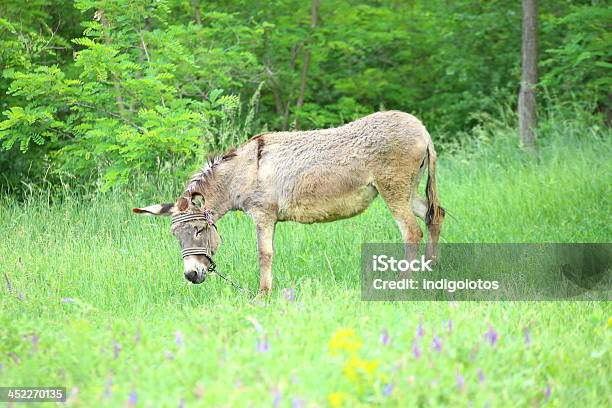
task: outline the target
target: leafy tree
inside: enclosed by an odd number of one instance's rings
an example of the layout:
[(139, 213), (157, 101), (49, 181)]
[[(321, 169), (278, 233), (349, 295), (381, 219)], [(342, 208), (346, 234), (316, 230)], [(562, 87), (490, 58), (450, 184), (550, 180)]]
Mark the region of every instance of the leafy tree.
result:
[[(107, 187), (141, 173), (165, 174), (196, 166), (206, 154), (229, 147), (262, 130), (305, 129), (335, 126), (381, 109), (398, 109), (416, 114), (423, 119), (440, 146), (457, 141), (467, 131), (498, 115), (501, 106), (516, 108), (520, 76), (521, 6), (516, 1), (376, 0), (299, 1), (295, 0), (35, 0), (26, 2), (6, 0), (0, 4), (0, 145), (0, 186), (15, 185), (25, 177), (37, 178), (41, 174), (69, 176), (84, 184), (89, 178)], [(611, 15), (606, 2), (588, 0), (539, 0), (541, 81), (537, 88), (552, 97), (539, 99), (541, 110), (551, 103), (576, 103), (611, 120), (609, 72), (612, 46), (608, 27)]]
[[(38, 66), (28, 72), (11, 72), (4, 75), (12, 80), (7, 94), (23, 99), (23, 106), (15, 106), (4, 112), (6, 119), (0, 123), (0, 134), (5, 149), (11, 149), (16, 143), (23, 152), (29, 150), (31, 142), (41, 145), (46, 142), (58, 147), (49, 154), (64, 174), (75, 175), (95, 171), (105, 181), (104, 186), (126, 181), (133, 173), (161, 172), (167, 164), (175, 164), (199, 157), (207, 145), (213, 145), (210, 122), (219, 116), (224, 117), (238, 108), (239, 98), (229, 95), (224, 97), (221, 90), (205, 95), (205, 99), (194, 99), (175, 82), (178, 63), (184, 71), (198, 72), (196, 61), (178, 46), (173, 53), (163, 52), (169, 45), (158, 41), (155, 36), (156, 30), (167, 27), (166, 20), (169, 10), (166, 3), (146, 0), (134, 1), (126, 12), (122, 1), (95, 1), (81, 0), (75, 4), (84, 13), (94, 11), (92, 20), (83, 22), (85, 36), (71, 40), (76, 45), (74, 66), (64, 70), (57, 66)], [(191, 93), (199, 85), (192, 82)]]
[(589, 108), (595, 107), (596, 111), (601, 112), (608, 124), (612, 123), (612, 98), (610, 92), (612, 88), (612, 78), (609, 73), (612, 66), (612, 34), (609, 29), (612, 18), (612, 10), (607, 2), (591, 1), (580, 4), (568, 4), (565, 12), (554, 14), (550, 12), (543, 16), (542, 33), (543, 39), (556, 38), (555, 43), (550, 43), (544, 51), (542, 66), (545, 70), (540, 83), (559, 100), (571, 100), (585, 105)]

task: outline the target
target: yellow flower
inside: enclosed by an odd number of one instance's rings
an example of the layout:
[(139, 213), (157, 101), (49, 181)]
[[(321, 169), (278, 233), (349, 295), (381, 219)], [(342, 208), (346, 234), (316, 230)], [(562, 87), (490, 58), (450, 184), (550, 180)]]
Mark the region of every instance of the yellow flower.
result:
[(358, 351), (362, 347), (363, 343), (362, 339), (359, 337), (353, 329), (344, 328), (336, 331), (330, 340), (328, 344), (329, 350), (332, 355), (336, 355), (344, 351), (351, 353)]
[(371, 376), (375, 372), (379, 365), (379, 364), (378, 360), (371, 360), (369, 361), (365, 360), (363, 367), (364, 372), (369, 376)]
[(607, 324), (607, 328), (612, 328), (612, 316), (608, 318)]
[(357, 382), (363, 377), (369, 379), (372, 377), (379, 365), (379, 362), (376, 360), (368, 360), (353, 356), (346, 363), (343, 369), (343, 373), (350, 381)]
[(330, 394), (329, 394), (328, 398), (329, 404), (333, 407), (339, 407), (343, 406), (348, 396), (346, 393), (340, 392), (334, 392)]

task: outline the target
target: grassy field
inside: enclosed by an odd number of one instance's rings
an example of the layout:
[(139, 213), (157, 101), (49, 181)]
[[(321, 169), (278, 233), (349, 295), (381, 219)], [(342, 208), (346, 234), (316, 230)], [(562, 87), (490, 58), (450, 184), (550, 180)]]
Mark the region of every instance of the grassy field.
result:
[[(184, 281), (178, 245), (170, 234), (168, 219), (132, 215), (130, 208), (174, 199), (170, 195), (136, 192), (66, 199), (51, 204), (39, 195), (20, 203), (5, 197), (0, 212), (0, 268), (8, 280), (0, 289), (0, 385), (66, 385), (73, 406), (275, 406), (290, 407), (383, 405), (388, 406), (567, 406), (610, 407), (612, 312), (609, 302), (361, 302), (359, 283), (359, 253), (362, 242), (394, 242), (400, 240), (395, 225), (381, 200), (360, 217), (323, 225), (281, 224), (277, 236), (273, 295), (262, 301), (254, 301), (214, 276), (198, 287)], [(538, 163), (526, 158), (506, 136), (440, 157), (438, 177), (442, 200), (450, 213), (442, 235), (445, 242), (611, 242), (611, 175), (609, 133), (604, 139), (578, 130), (566, 137), (544, 141)], [(251, 289), (257, 289), (258, 276), (254, 227), (247, 217), (239, 213), (227, 215), (218, 225), (225, 242), (216, 258), (219, 270)]]

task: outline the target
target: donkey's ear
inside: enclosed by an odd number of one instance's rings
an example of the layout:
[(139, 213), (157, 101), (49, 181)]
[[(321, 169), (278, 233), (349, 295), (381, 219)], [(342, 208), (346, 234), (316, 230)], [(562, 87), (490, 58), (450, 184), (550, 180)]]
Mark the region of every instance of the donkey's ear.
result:
[(152, 205), (147, 207), (139, 208), (133, 208), (133, 213), (143, 214), (160, 215), (164, 215), (168, 216), (178, 212), (178, 211), (173, 203), (168, 204), (160, 204)]
[(193, 205), (201, 210), (204, 206), (205, 201), (203, 196), (200, 194), (193, 194), (192, 197), (192, 205)]
[(202, 194), (196, 191), (191, 191), (187, 190), (181, 197), (179, 197), (175, 205), (175, 209), (179, 212), (186, 211), (189, 207), (193, 206), (197, 208), (204, 203), (204, 199)]

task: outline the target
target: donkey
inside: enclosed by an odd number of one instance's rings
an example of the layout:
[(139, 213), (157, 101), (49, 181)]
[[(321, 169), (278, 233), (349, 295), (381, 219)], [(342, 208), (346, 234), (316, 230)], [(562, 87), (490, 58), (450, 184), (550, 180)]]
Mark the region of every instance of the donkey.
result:
[[(380, 192), (398, 226), (405, 245), (407, 259), (415, 259), (423, 234), (414, 215), (424, 220), (428, 229), (425, 257), (435, 262), (437, 257), (437, 244), (445, 213), (439, 203), (435, 175), (436, 153), (430, 136), (423, 124), (412, 115), (397, 111), (387, 111), (372, 114), (337, 128), (307, 131), (261, 133), (224, 155), (212, 158), (189, 182), (184, 192), (174, 204), (159, 204), (132, 210), (137, 213), (173, 216), (172, 231), (182, 245), (185, 279), (200, 284), (214, 267), (213, 256), (222, 241), (214, 223), (229, 211), (240, 210), (252, 217), (256, 226), (260, 273), (260, 292), (270, 292), (272, 285), (273, 240), (276, 222), (285, 221), (305, 223), (327, 222), (351, 217), (364, 212)], [(417, 195), (417, 188), (426, 166), (428, 169), (425, 200)], [(203, 208), (196, 205), (197, 200), (203, 201)]]

